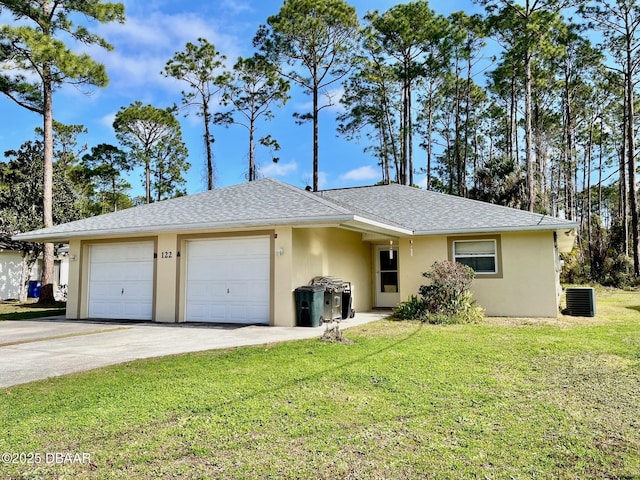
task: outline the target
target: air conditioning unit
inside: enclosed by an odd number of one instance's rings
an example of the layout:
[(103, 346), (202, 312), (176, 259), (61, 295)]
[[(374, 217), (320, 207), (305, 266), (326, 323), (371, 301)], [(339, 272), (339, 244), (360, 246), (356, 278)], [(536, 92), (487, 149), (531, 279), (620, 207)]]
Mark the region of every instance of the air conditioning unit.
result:
[(568, 315), (575, 316), (594, 317), (596, 312), (595, 297), (595, 292), (593, 287), (570, 287), (565, 289), (566, 301), (566, 310)]

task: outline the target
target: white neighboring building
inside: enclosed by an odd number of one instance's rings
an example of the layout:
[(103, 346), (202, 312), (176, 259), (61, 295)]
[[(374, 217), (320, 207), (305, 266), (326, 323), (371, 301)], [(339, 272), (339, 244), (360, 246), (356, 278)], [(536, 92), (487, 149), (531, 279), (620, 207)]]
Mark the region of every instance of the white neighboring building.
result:
[[(19, 298), (22, 266), (22, 255), (21, 251), (12, 249), (10, 245), (0, 242), (0, 300), (14, 300)], [(65, 289), (68, 282), (68, 245), (59, 248), (54, 265), (54, 291), (56, 298), (62, 300), (62, 295), (58, 293), (62, 285)], [(29, 282), (40, 282), (42, 273), (42, 260), (40, 257), (33, 265), (29, 274)]]

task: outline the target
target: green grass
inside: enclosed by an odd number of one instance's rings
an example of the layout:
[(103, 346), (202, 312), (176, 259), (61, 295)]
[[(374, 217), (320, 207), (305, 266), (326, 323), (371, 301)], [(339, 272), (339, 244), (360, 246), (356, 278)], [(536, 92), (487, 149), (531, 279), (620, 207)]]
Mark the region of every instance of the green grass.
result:
[(431, 326), (407, 322), (382, 321), (345, 331), (353, 345), (335, 344), (312, 340), (144, 360), (0, 390), (0, 452), (47, 453), (90, 453), (91, 462), (60, 465), (0, 464), (0, 478), (162, 478), (273, 479), (554, 478), (640, 478), (640, 293), (603, 291), (598, 293), (598, 318), (562, 318), (557, 321), (522, 319), (491, 320), (479, 325)]
[(7, 320), (17, 320), (38, 318), (50, 316), (64, 315), (66, 311), (66, 304), (63, 302), (58, 302), (53, 305), (39, 305), (36, 300), (24, 303), (0, 301), (0, 321)]

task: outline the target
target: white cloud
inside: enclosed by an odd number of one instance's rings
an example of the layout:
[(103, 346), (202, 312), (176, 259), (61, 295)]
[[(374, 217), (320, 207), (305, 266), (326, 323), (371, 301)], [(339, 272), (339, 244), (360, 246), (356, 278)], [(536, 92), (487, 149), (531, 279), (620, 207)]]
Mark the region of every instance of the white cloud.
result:
[(340, 176), (340, 180), (350, 180), (354, 181), (373, 180), (379, 179), (380, 175), (380, 170), (369, 165), (361, 167), (351, 170)]
[(324, 189), (328, 187), (328, 178), (329, 178), (327, 173), (319, 170), (318, 175), (318, 188), (320, 189)]
[[(345, 111), (344, 107), (340, 102), (345, 92), (343, 87), (332, 89), (321, 92), (319, 99), (319, 105), (322, 109), (337, 113), (341, 113)], [(312, 113), (313, 109), (313, 103), (311, 99), (305, 102), (296, 102), (295, 107), (295, 111), (302, 113)]]
[(196, 13), (167, 14), (158, 12), (152, 12), (145, 16), (128, 16), (126, 23), (122, 24), (113, 23), (100, 25), (96, 31), (115, 47), (114, 51), (109, 52), (94, 46), (87, 51), (93, 58), (105, 65), (113, 86), (121, 90), (130, 90), (139, 87), (159, 87), (168, 92), (178, 93), (185, 87), (179, 81), (165, 78), (161, 73), (167, 61), (178, 51), (182, 51), (187, 42), (196, 43), (198, 38), (205, 38), (216, 47), (218, 51), (227, 56), (227, 63), (232, 64), (241, 53), (238, 47), (242, 42), (232, 36), (219, 33), (211, 22), (207, 21), (205, 17)]
[(324, 92), (324, 95), (328, 101), (330, 101), (331, 105), (328, 109), (334, 112), (341, 113), (345, 111), (344, 106), (340, 102), (345, 93), (345, 89), (342, 87), (338, 87)]
[(298, 167), (297, 162), (293, 161), (292, 162), (286, 163), (279, 162), (277, 163), (271, 163), (261, 168), (261, 173), (266, 177), (281, 177), (286, 176), (297, 171)]
[(427, 189), (427, 178), (425, 175), (417, 184), (420, 188)]
[(247, 1), (237, 0), (222, 0), (220, 6), (226, 10), (234, 14), (240, 14), (248, 12), (252, 12), (254, 11)]
[(108, 128), (112, 128), (116, 116), (116, 112), (112, 112), (100, 118), (99, 123), (104, 126)]

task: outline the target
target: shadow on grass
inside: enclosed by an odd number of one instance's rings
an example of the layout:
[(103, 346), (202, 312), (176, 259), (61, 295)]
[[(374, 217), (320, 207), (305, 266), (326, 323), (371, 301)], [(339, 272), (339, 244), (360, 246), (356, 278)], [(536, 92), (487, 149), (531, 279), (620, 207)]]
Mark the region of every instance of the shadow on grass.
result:
[(634, 310), (640, 312), (640, 305), (636, 306), (630, 306), (626, 307), (627, 309)]
[[(243, 395), (235, 399), (222, 402), (213, 406), (209, 406), (203, 409), (189, 409), (194, 413), (203, 413), (222, 406), (230, 406), (237, 402), (242, 402), (250, 400), (254, 400), (275, 391), (285, 391), (296, 387), (310, 380), (319, 378), (329, 373), (360, 363), (369, 358), (374, 357), (384, 352), (392, 350), (400, 346), (410, 340), (420, 332), (425, 326), (424, 322), (419, 322), (416, 328), (403, 338), (391, 344), (371, 352), (341, 363), (337, 363), (327, 368), (278, 384), (272, 385), (267, 388), (246, 391)], [(344, 345), (343, 343), (335, 342), (336, 345)]]
[(0, 307), (0, 321), (5, 320), (15, 320), (30, 319), (53, 316), (62, 315), (66, 314), (66, 304), (63, 302), (56, 302), (55, 304), (43, 305), (36, 303), (25, 304), (1, 302)]

